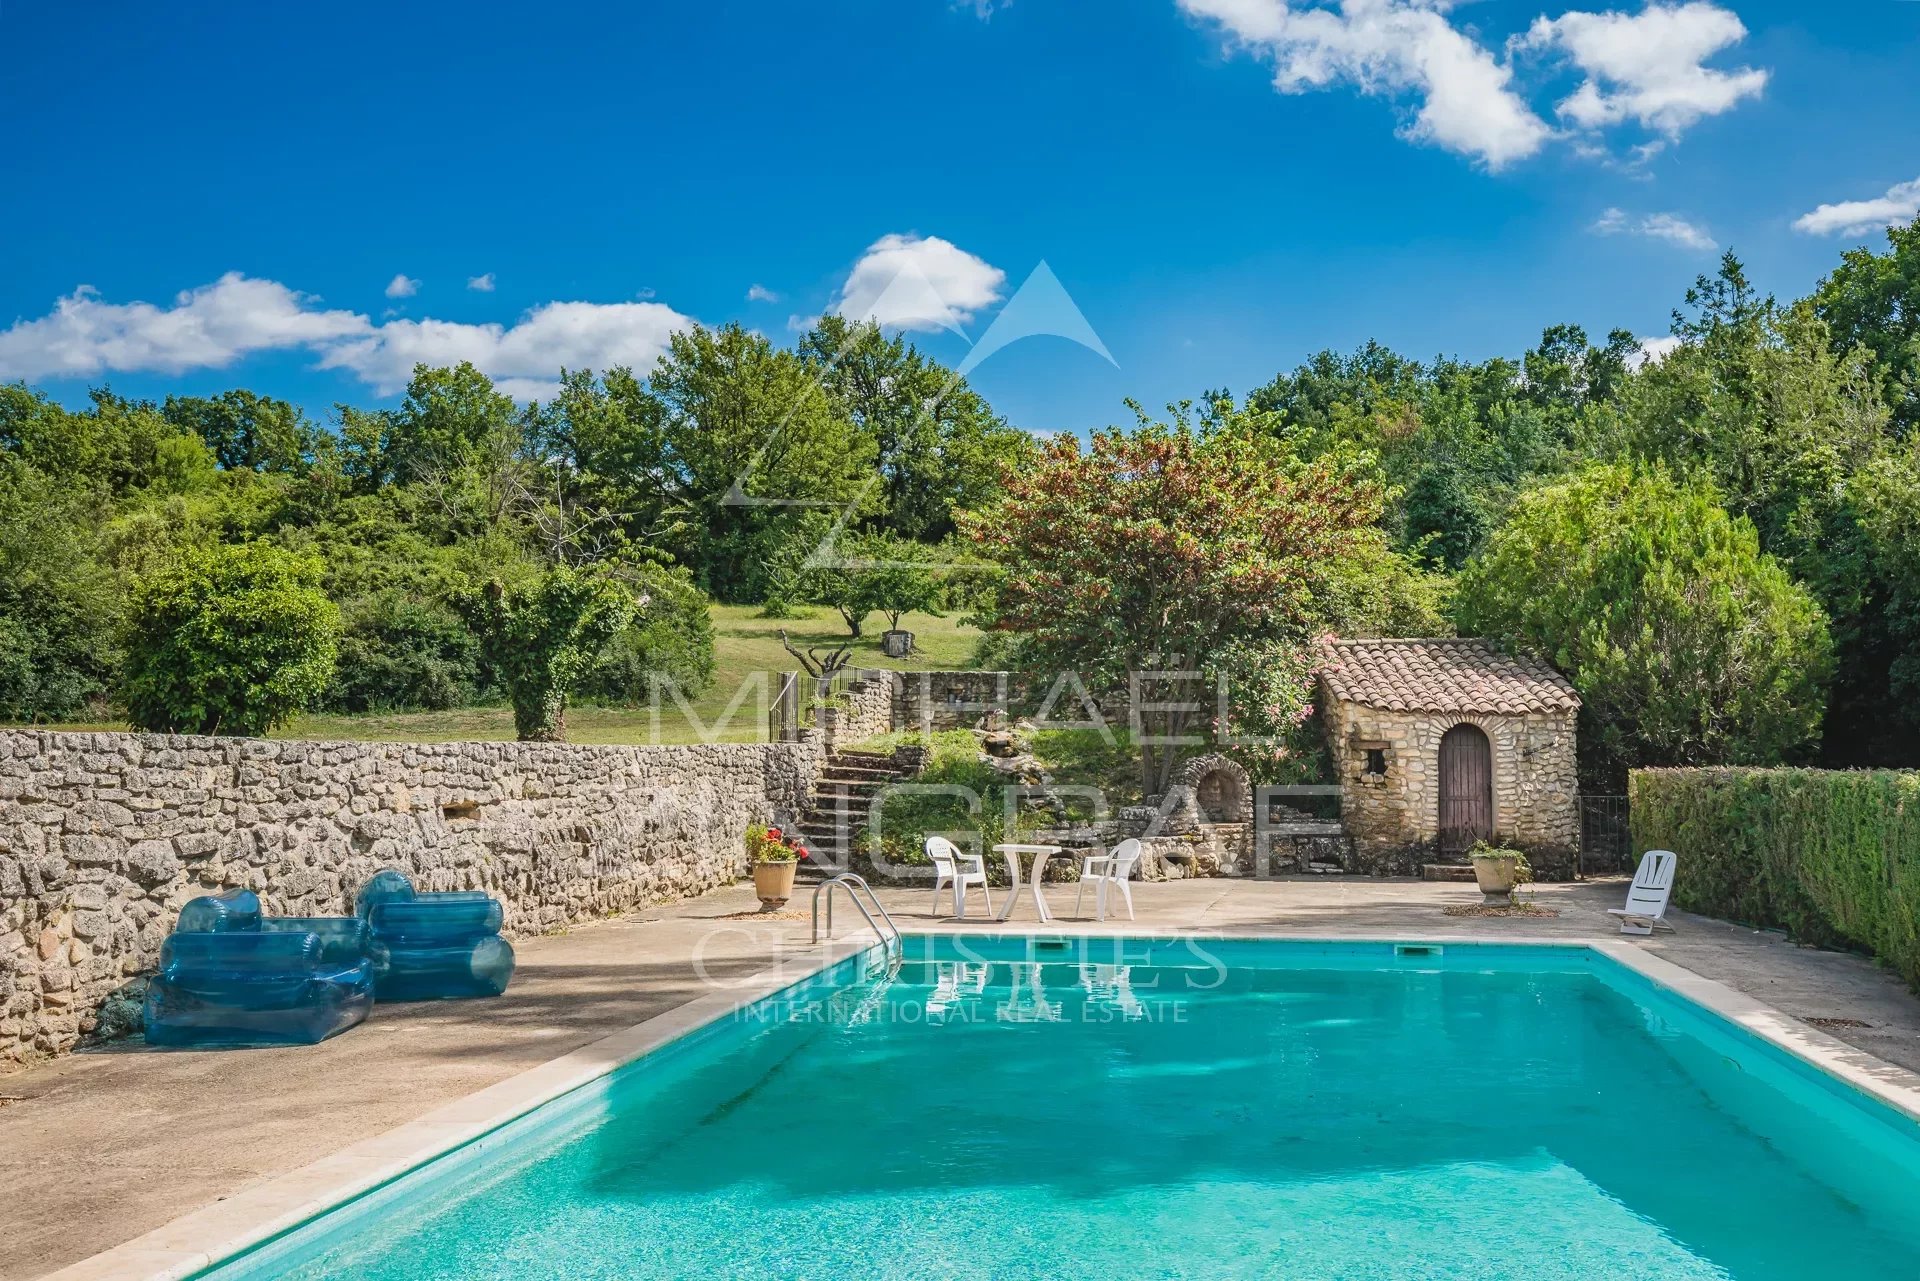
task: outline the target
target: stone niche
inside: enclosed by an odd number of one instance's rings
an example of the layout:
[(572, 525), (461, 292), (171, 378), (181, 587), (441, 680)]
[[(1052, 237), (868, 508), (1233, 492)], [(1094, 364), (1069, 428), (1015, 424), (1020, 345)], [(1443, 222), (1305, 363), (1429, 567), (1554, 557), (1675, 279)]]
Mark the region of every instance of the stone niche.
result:
[(1141, 878), (1151, 880), (1244, 875), (1252, 873), (1253, 789), (1245, 769), (1229, 757), (1215, 753), (1188, 759), (1174, 774), (1169, 790), (1156, 806), (1130, 807), (1120, 813), (1124, 825), (1143, 842)]

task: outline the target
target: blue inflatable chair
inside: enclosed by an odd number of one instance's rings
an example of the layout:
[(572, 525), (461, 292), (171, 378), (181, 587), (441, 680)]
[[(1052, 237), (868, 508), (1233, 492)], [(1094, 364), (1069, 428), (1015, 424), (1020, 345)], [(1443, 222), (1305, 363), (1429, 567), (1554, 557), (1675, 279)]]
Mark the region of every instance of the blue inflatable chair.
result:
[(357, 918), (264, 918), (256, 894), (239, 889), (193, 899), (183, 907), (174, 932), (163, 942), (159, 974), (149, 983), (144, 1006), (146, 1038), (150, 1045), (179, 1048), (231, 1048), (315, 1044), (364, 1020), (372, 1006), (375, 992), (367, 926)]
[(385, 868), (371, 878), (356, 899), (356, 911), (371, 929), (370, 953), (378, 999), (386, 1002), (499, 996), (506, 989), (514, 971), (515, 959), (511, 946), (500, 934), (505, 912), (498, 899), (479, 891), (420, 893), (403, 872)]

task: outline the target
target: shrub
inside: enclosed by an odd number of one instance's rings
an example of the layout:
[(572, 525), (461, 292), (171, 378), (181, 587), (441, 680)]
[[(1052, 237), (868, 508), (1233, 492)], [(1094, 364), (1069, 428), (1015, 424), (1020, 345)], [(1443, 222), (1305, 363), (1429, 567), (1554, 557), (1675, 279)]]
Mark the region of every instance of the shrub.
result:
[(1687, 909), (1757, 925), (1783, 927), (1798, 940), (1815, 944), (1849, 944), (1870, 950), (1920, 990), (1920, 772), (1720, 768), (1635, 770), (1628, 785), (1635, 847), (1671, 849), (1679, 855), (1673, 901)]
[(495, 579), (459, 598), (456, 605), (479, 642), (483, 657), (504, 686), (513, 707), (517, 737), (523, 741), (565, 741), (564, 711), (569, 698), (604, 646), (633, 617), (634, 597), (600, 573), (560, 565), (548, 568), (535, 580), (511, 587)]
[(130, 721), (138, 728), (157, 732), (258, 735), (283, 725), (324, 690), (334, 668), (340, 624), (337, 609), (319, 589), (320, 565), (263, 544), (216, 546), (191, 553), (137, 586), (129, 608), (126, 694)]
[(471, 702), (479, 684), (476, 641), (458, 617), (446, 606), (395, 591), (384, 591), (349, 602), (343, 611), (345, 622), (335, 674), (322, 702), (327, 708), (350, 713), (395, 710), (442, 710)]
[(97, 492), (57, 479), (8, 454), (0, 453), (0, 716), (10, 720), (43, 721), (74, 715), (91, 702), (104, 700), (119, 660), (115, 650), (120, 594), (99, 555), (98, 541), (90, 527), (102, 500)]
[(1778, 764), (1807, 748), (1818, 736), (1832, 660), (1826, 618), (1814, 599), (1773, 559), (1760, 553), (1753, 525), (1725, 513), (1710, 486), (1626, 466), (1596, 466), (1568, 481), (1524, 495), (1510, 520), (1462, 575), (1456, 611), (1462, 631), (1540, 650), (1567, 674), (1583, 699), (1581, 734), (1582, 772), (1589, 785), (1616, 790), (1628, 768), (1659, 765)]
[(580, 684), (581, 697), (613, 704), (640, 705), (650, 702), (654, 680), (670, 681), (688, 695), (700, 694), (712, 684), (715, 666), (715, 642), (708, 597), (695, 584), (686, 570), (647, 563), (634, 569), (634, 586), (647, 600), (629, 624), (613, 638)]

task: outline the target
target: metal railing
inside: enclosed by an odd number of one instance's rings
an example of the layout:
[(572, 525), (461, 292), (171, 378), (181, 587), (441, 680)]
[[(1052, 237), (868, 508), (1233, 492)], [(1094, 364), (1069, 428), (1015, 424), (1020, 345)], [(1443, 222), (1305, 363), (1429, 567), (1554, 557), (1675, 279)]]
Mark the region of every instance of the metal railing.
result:
[[(889, 669), (845, 667), (823, 677), (813, 677), (798, 671), (782, 673), (778, 691), (768, 710), (768, 742), (796, 741), (806, 726), (819, 724), (819, 711), (862, 681), (889, 678), (896, 674)], [(809, 691), (809, 697), (803, 702), (801, 695), (803, 687)]]
[(798, 691), (800, 672), (783, 673), (783, 680), (768, 712), (768, 741), (774, 743), (795, 741), (799, 737), (801, 726), (800, 721)]
[[(827, 907), (826, 937), (831, 938), (833, 929), (833, 890), (836, 886), (844, 890), (874, 932), (888, 947), (890, 956), (902, 956), (904, 951), (903, 934), (867, 882), (858, 874), (846, 872), (821, 883), (815, 890), (812, 901), (812, 931), (814, 944), (821, 942), (820, 905), (824, 895)], [(878, 920), (862, 901), (857, 891), (863, 891), (879, 914)], [(883, 920), (887, 929), (880, 928)]]
[(1579, 799), (1581, 828), (1580, 873), (1631, 871), (1635, 864), (1631, 835), (1628, 797), (1615, 795), (1581, 795)]

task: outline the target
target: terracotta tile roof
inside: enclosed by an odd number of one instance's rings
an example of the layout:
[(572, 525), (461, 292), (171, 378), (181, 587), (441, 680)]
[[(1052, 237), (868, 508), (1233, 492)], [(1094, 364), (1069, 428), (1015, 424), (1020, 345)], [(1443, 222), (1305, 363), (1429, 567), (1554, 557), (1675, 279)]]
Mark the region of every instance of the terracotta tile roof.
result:
[(1444, 638), (1438, 639), (1360, 639), (1327, 641), (1321, 645), (1322, 678), (1333, 697), (1385, 710), (1483, 714), (1518, 714), (1572, 711), (1581, 704), (1570, 682), (1543, 659), (1529, 654), (1511, 655), (1486, 639)]

